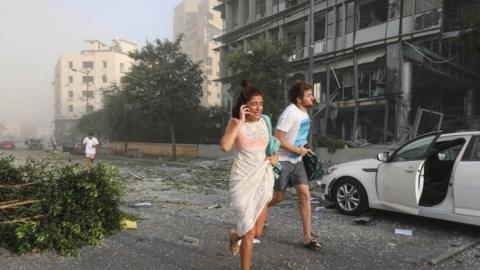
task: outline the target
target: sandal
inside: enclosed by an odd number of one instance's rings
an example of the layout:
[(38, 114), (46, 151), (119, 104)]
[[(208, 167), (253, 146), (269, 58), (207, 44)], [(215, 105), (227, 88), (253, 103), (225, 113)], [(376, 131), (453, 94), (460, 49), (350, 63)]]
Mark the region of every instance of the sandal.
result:
[(311, 240), (308, 244), (304, 244), (304, 247), (308, 249), (313, 251), (318, 252), (322, 249), (322, 245), (321, 243), (317, 241)]
[(230, 250), (233, 256), (237, 256), (238, 255), (240, 251), (240, 247), (238, 243), (237, 236), (237, 234), (235, 230), (234, 229), (230, 229), (229, 232), (230, 246)]

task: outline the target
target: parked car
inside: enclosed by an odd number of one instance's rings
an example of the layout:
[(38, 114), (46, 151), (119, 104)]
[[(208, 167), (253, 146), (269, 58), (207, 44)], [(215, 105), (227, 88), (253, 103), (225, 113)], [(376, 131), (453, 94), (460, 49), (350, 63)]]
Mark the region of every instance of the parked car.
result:
[(25, 140), (25, 144), (26, 144), (29, 150), (42, 150), (43, 148), (43, 144), (41, 139), (38, 139), (30, 138)]
[(473, 132), (461, 132), (445, 134), (438, 132), (427, 134), (414, 139), (400, 147), (392, 153), (379, 153), (376, 159), (368, 159), (344, 163), (330, 167), (320, 181), (320, 198), (334, 202), (339, 212), (349, 215), (357, 215), (371, 208), (387, 210), (416, 215), (476, 225), (480, 225), (480, 183), (479, 179), (480, 171), (480, 131)]
[(84, 148), (82, 143), (75, 143), (74, 146), (73, 153), (77, 155), (81, 155), (84, 154)]
[(17, 148), (15, 146), (15, 142), (11, 141), (3, 141), (1, 142), (0, 143), (0, 149), (5, 149), (5, 150), (9, 149), (13, 149)]

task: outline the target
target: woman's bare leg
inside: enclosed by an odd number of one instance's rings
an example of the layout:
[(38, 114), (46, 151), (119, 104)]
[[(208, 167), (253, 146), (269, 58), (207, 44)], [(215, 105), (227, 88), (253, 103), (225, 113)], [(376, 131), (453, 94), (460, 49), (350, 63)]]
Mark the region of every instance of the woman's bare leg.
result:
[(253, 252), (253, 240), (255, 236), (255, 227), (254, 227), (242, 237), (242, 240), (240, 248), (241, 269), (244, 270), (249, 270), (251, 265), (251, 259)]
[(259, 239), (260, 238), (263, 236), (264, 225), (267, 217), (268, 211), (268, 205), (265, 205), (255, 224), (255, 229), (256, 235), (255, 233), (255, 238)]

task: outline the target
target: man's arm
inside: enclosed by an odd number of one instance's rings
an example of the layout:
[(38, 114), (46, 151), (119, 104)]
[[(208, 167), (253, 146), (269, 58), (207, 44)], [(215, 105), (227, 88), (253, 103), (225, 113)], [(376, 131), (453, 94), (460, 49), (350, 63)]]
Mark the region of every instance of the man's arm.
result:
[(278, 129), (276, 129), (275, 133), (275, 137), (279, 140), (281, 144), (281, 148), (282, 148), (292, 153), (294, 153), (302, 156), (303, 157), (309, 150), (305, 148), (302, 146), (295, 146), (289, 143), (285, 138), (286, 132)]

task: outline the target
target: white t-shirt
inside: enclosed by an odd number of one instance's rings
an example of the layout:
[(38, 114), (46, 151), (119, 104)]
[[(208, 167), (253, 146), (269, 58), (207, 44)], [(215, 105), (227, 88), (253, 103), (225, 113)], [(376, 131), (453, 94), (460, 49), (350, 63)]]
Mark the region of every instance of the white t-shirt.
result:
[[(306, 144), (307, 142), (310, 126), (310, 120), (307, 112), (302, 111), (295, 104), (290, 104), (283, 112), (280, 116), (275, 129), (286, 132), (285, 137), (287, 142), (295, 146), (299, 147)], [(280, 161), (289, 161), (293, 163), (297, 163), (302, 159), (299, 154), (293, 153), (281, 148), (278, 152)]]
[(83, 141), (83, 143), (85, 146), (85, 153), (88, 154), (96, 154), (96, 147), (99, 143), (97, 139), (98, 138), (93, 137), (90, 139), (89, 137), (85, 137)]

